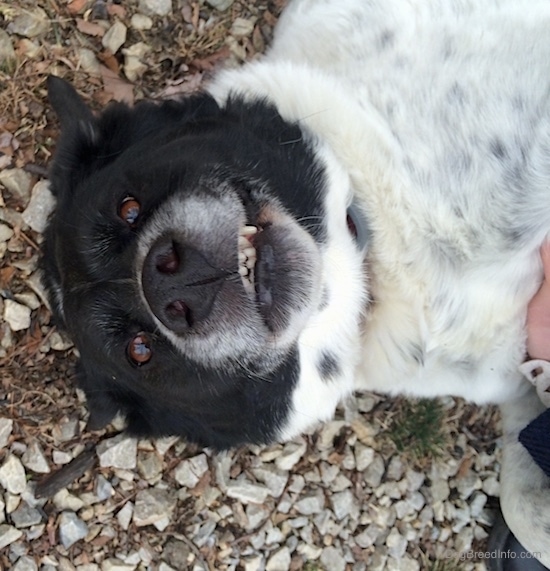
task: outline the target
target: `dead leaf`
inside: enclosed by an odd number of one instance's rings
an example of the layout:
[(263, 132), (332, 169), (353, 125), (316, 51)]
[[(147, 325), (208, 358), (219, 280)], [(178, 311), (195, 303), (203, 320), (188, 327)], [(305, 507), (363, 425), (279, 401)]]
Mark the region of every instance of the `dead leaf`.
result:
[(108, 4), (107, 7), (107, 11), (110, 16), (115, 16), (121, 19), (121, 20), (125, 18), (126, 16), (126, 10), (123, 5), (115, 4)]
[(7, 267), (0, 269), (0, 287), (3, 289), (7, 289), (15, 273), (15, 268), (8, 265)]
[(72, 0), (67, 6), (67, 8), (70, 14), (74, 15), (83, 13), (87, 6), (88, 2), (88, 0)]
[(473, 457), (469, 456), (463, 459), (457, 472), (457, 478), (462, 478), (466, 476), (469, 472), (473, 464)]
[(199, 59), (195, 59), (190, 63), (190, 67), (193, 67), (200, 71), (212, 71), (219, 62), (227, 58), (231, 55), (231, 51), (228, 46), (224, 46), (216, 52), (208, 56)]
[(196, 92), (200, 87), (202, 83), (203, 75), (202, 71), (190, 74), (187, 74), (184, 79), (170, 84), (161, 91), (156, 94), (156, 97), (160, 99), (176, 99), (183, 95)]
[(76, 19), (77, 28), (81, 33), (92, 36), (97, 37), (103, 37), (105, 33), (105, 29), (101, 25), (91, 22), (85, 20), (80, 18)]
[[(134, 98), (133, 85), (124, 80), (119, 76), (107, 67), (102, 65), (101, 68), (101, 74), (104, 84), (104, 94), (99, 96), (100, 103), (106, 103), (110, 100), (123, 101), (131, 105), (134, 103)], [(107, 96), (106, 100), (103, 99)]]
[(98, 59), (110, 70), (115, 74), (118, 75), (120, 71), (120, 67), (118, 61), (114, 55), (109, 49), (97, 54)]

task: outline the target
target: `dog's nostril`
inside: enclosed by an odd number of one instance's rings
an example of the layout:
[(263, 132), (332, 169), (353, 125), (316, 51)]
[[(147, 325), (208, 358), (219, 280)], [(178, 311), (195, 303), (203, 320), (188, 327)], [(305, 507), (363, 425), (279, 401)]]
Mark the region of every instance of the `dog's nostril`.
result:
[(171, 274), (175, 273), (179, 269), (180, 263), (180, 259), (176, 250), (173, 243), (168, 250), (158, 255), (156, 262), (156, 268), (160, 273), (167, 274)]
[(185, 321), (189, 327), (193, 326), (194, 321), (192, 312), (188, 305), (182, 300), (177, 300), (170, 303), (166, 308), (167, 312), (171, 317), (185, 320)]

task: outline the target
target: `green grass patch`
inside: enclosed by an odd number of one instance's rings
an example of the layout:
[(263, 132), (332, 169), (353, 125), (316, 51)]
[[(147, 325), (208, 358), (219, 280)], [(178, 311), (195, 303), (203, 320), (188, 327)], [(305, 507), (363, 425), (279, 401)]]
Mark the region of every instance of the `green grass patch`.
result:
[(437, 458), (442, 456), (448, 444), (449, 436), (445, 426), (446, 411), (441, 403), (434, 399), (420, 399), (418, 400), (403, 400), (399, 405), (395, 413), (391, 418), (386, 433), (396, 447), (397, 451), (416, 460)]
[(426, 562), (424, 569), (427, 571), (464, 571), (464, 566), (459, 563), (455, 561), (447, 560), (436, 561)]

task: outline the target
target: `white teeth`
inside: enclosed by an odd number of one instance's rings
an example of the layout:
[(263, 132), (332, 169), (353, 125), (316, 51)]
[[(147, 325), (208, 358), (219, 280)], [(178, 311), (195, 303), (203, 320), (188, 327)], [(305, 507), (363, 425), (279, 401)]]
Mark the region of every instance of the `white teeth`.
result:
[(254, 226), (247, 225), (240, 228), (238, 242), (238, 255), (239, 267), (238, 271), (246, 291), (252, 296), (254, 293), (254, 268), (256, 261), (256, 250), (250, 241), (249, 237), (251, 237), (257, 233), (258, 229)]
[(252, 226), (248, 225), (247, 226), (243, 226), (240, 230), (240, 234), (243, 236), (251, 235), (256, 234), (258, 230), (256, 226)]
[(243, 252), (247, 258), (251, 258), (255, 259), (256, 257), (256, 251), (254, 247), (248, 247), (244, 249)]

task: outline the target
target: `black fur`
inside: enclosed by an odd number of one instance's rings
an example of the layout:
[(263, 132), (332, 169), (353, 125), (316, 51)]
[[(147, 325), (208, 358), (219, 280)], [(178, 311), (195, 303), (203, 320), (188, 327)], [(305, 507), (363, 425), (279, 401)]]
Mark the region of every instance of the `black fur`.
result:
[[(72, 336), (81, 356), (77, 380), (87, 396), (91, 413), (90, 428), (104, 426), (119, 410), (126, 415), (129, 432), (141, 435), (181, 435), (198, 444), (224, 448), (248, 442), (265, 443), (275, 439), (288, 414), (291, 392), (299, 373), (297, 350), (292, 349), (265, 370), (237, 360), (221, 367), (207, 366), (182, 354), (158, 331), (137, 290), (134, 265), (140, 232), (161, 205), (176, 192), (197, 191), (198, 178), (213, 172), (219, 173), (238, 190), (247, 209), (255, 209), (249, 198), (249, 185), (269, 183), (269, 189), (276, 189), (278, 201), (321, 243), (324, 238), (324, 228), (319, 222), (323, 214), (318, 189), (323, 188), (323, 173), (303, 139), (299, 126), (285, 123), (274, 108), (261, 101), (251, 105), (234, 98), (223, 109), (206, 93), (179, 102), (141, 103), (132, 108), (120, 103), (111, 105), (96, 119), (70, 86), (58, 78), (49, 79), (50, 100), (60, 118), (63, 129), (49, 177), (58, 203), (45, 234), (42, 269), (56, 319)], [(138, 367), (130, 363), (126, 353), (129, 340), (139, 332), (146, 332), (152, 341), (153, 357), (148, 364)], [(140, 196), (141, 212), (138, 225), (130, 228), (116, 213), (123, 196)]]

